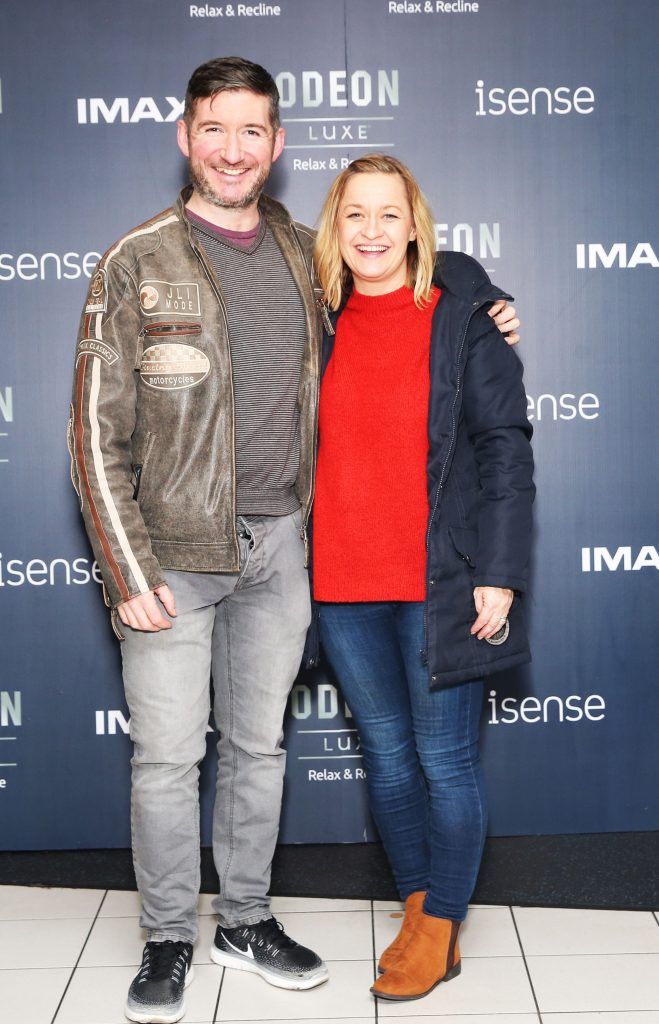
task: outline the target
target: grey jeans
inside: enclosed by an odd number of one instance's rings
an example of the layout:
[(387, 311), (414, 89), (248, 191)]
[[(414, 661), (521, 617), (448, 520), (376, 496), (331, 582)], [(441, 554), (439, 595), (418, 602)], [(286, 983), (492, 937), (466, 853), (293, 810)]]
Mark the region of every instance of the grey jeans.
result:
[(213, 852), (221, 890), (213, 905), (222, 926), (256, 923), (269, 915), (270, 869), (278, 832), (285, 761), (282, 745), (285, 704), (300, 665), (310, 614), (309, 586), (297, 513), (280, 517), (257, 516), (239, 519), (240, 572), (232, 575), (166, 571), (166, 579), (174, 594), (178, 613), (171, 630), (149, 633), (127, 629), (122, 648), (124, 685), (131, 718), (131, 737), (133, 741), (131, 815), (134, 866), (142, 903), (141, 923), (153, 941), (197, 939), (196, 908), (200, 882), (198, 766), (205, 754), (210, 705), (210, 677), (214, 688), (214, 718), (219, 732), (217, 788), (213, 821)]

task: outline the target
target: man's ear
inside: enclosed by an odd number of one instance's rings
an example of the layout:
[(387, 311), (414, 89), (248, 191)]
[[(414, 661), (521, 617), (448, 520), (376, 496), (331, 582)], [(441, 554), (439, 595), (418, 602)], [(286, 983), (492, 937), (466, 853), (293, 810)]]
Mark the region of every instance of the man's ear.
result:
[(185, 157), (189, 157), (189, 151), (188, 128), (187, 123), (181, 118), (177, 123), (177, 141), (179, 148)]
[(273, 144), (273, 149), (272, 162), (276, 161), (283, 151), (285, 142), (285, 128), (279, 127), (275, 133)]

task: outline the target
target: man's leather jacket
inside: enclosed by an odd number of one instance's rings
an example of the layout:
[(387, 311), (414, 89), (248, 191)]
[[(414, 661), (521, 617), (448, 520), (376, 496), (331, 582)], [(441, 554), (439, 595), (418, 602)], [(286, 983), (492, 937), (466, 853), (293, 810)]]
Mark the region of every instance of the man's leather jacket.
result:
[[(235, 529), (235, 464), (232, 371), (226, 310), (220, 285), (202, 249), (196, 244), (183, 208), (190, 190), (184, 190), (175, 205), (127, 234), (103, 256), (92, 278), (79, 329), (69, 435), (73, 482), (79, 496), (87, 530), (112, 606), (164, 584), (163, 569), (232, 573), (239, 569), (239, 549)], [(321, 329), (312, 268), (313, 232), (292, 220), (283, 206), (264, 195), (259, 203), (303, 299), (308, 325), (298, 396), (301, 450), (296, 489), (306, 526), (313, 490)]]

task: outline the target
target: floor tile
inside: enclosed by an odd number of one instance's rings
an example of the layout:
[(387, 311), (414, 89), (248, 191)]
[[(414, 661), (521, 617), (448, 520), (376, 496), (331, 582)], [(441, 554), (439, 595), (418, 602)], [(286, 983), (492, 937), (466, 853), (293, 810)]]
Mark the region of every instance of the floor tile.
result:
[[(136, 971), (131, 967), (107, 967), (103, 968), (77, 968), (54, 1024), (127, 1024), (123, 1012), (128, 988)], [(210, 1024), (213, 1019), (222, 973), (219, 967), (200, 966), (195, 968), (194, 978), (186, 991), (186, 1007), (185, 1024)]]
[(256, 975), (232, 970), (226, 970), (219, 1005), (217, 1021), (274, 1021), (291, 1020), (300, 1021), (347, 1017), (375, 1021), (374, 1002), (369, 992), (373, 979), (372, 965), (365, 961), (329, 962), (330, 978), (327, 983), (309, 991), (289, 991), (275, 988)]
[(137, 918), (126, 917), (108, 918), (99, 917), (95, 923), (80, 961), (80, 968), (91, 968), (137, 966), (141, 963), (143, 947), (146, 940), (146, 934), (139, 926)]
[(371, 905), (371, 900), (333, 899), (297, 897), (281, 897), (272, 897), (271, 906), (272, 913), (276, 915), (285, 912), (308, 912), (313, 913), (321, 911), (370, 911)]
[[(599, 1012), (560, 1013), (555, 1014), (551, 1013), (542, 1015), (543, 1024), (659, 1024), (659, 1012), (636, 1012), (632, 1011), (614, 1012), (605, 1012)], [(471, 1020), (463, 1024), (472, 1024)]]
[(51, 1020), (71, 974), (71, 969), (62, 969), (22, 970), (2, 970), (0, 977), (2, 1007), (1, 1005), (2, 1020), (14, 1024), (43, 1024)]
[[(96, 921), (80, 963), (81, 968), (135, 966), (141, 963), (143, 947), (146, 941), (146, 934), (139, 926), (138, 919), (133, 917), (99, 918)], [(215, 923), (211, 917), (200, 917), (199, 922), (199, 937), (194, 949), (193, 963), (211, 964), (209, 950), (214, 935)]]
[(6, 920), (94, 918), (104, 894), (104, 890), (78, 889), (64, 889), (24, 886), (1, 886), (0, 920)]
[(314, 950), (325, 960), (373, 960), (372, 924), (370, 911), (346, 911), (338, 913), (334, 912), (306, 913), (279, 913), (278, 918), (288, 934), (301, 944)]
[(141, 909), (141, 904), (139, 894), (135, 891), (108, 890), (105, 899), (99, 913), (99, 918), (114, 917), (134, 917), (139, 916)]
[[(508, 908), (492, 908), (482, 909), (472, 908), (460, 932), (459, 941), (462, 957), (522, 956), (521, 951), (510, 912)], [(378, 957), (399, 931), (402, 921), (401, 911), (375, 911), (374, 917), (376, 952)]]
[(659, 1010), (659, 954), (586, 955), (527, 957), (527, 962), (541, 1012), (626, 1011)]
[[(479, 1014), (458, 1014), (450, 1013), (446, 1014), (442, 1011), (435, 1011), (426, 1016), (404, 1016), (405, 1024), (443, 1024), (539, 1024), (538, 1013), (528, 1014), (511, 1013)], [(421, 1000), (416, 1003), (416, 1013), (421, 1014), (425, 1000)], [(396, 1020), (391, 1016), (388, 1020)]]
[(88, 919), (8, 921), (0, 922), (0, 963), (3, 969), (38, 968), (61, 968), (74, 966), (89, 932), (92, 922)]
[(648, 912), (535, 908), (513, 908), (524, 953), (531, 956), (550, 955), (632, 953), (659, 953), (659, 928), (653, 915)]
[[(378, 1014), (380, 1019), (395, 1017), (405, 1018), (418, 1016), (439, 1015), (445, 1024), (444, 1015), (480, 1014), (484, 1016), (502, 1014), (533, 1014), (535, 1009), (532, 992), (522, 957), (478, 957), (464, 960), (461, 975), (445, 984), (441, 984), (422, 1001), (396, 1002), (378, 1001)], [(473, 1024), (471, 1018), (464, 1024)]]

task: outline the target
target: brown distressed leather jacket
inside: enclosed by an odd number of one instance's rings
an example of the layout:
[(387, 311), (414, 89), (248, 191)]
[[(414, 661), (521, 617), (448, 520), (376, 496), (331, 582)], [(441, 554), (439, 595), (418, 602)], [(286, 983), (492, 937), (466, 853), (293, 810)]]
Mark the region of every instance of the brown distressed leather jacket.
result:
[[(194, 239), (184, 208), (190, 189), (184, 189), (175, 205), (125, 235), (103, 256), (93, 276), (79, 330), (69, 432), (72, 478), (79, 497), (85, 523), (111, 606), (164, 584), (163, 569), (233, 573), (239, 569), (239, 549), (235, 529), (235, 463), (232, 373), (227, 320), (220, 282)], [(299, 391), (301, 451), (296, 490), (302, 509), (304, 535), (313, 492), (321, 330), (312, 267), (313, 232), (292, 220), (283, 205), (263, 195), (259, 203), (303, 299), (308, 324)]]

